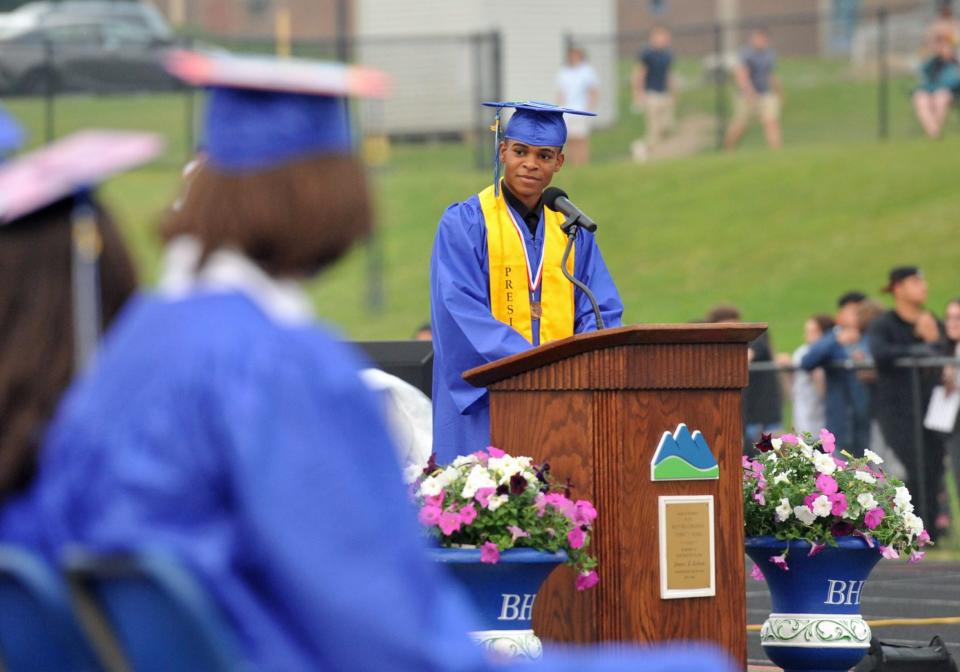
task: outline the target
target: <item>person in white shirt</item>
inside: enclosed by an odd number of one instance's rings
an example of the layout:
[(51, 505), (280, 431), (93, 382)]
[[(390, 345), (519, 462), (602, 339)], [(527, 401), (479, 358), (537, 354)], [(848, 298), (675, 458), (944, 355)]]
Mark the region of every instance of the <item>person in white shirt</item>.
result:
[[(574, 46), (568, 50), (566, 63), (557, 74), (556, 83), (558, 94), (558, 102), (560, 106), (592, 112), (596, 110), (599, 93), (599, 78), (594, 68), (586, 60), (586, 54), (582, 48)], [(566, 120), (567, 126), (567, 142), (565, 149), (566, 162), (572, 165), (582, 165), (589, 162), (589, 138), (591, 117), (583, 116), (568, 116)]]

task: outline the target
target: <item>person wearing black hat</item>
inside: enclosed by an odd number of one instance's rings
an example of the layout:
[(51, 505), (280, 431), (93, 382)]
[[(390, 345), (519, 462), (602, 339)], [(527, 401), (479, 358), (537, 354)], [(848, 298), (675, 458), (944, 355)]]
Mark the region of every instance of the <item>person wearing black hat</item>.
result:
[(855, 371), (837, 366), (849, 360), (863, 359), (865, 350), (862, 335), (858, 327), (858, 309), (867, 297), (861, 291), (847, 291), (837, 301), (836, 326), (814, 343), (800, 361), (801, 368), (808, 371), (823, 367), (826, 375), (826, 426), (835, 435), (838, 446), (858, 456), (862, 456), (865, 448), (869, 447), (870, 429), (870, 403), (868, 391), (858, 379)]
[[(918, 405), (913, 397), (913, 375), (910, 369), (895, 365), (899, 358), (938, 356), (942, 351), (945, 335), (943, 326), (924, 305), (927, 298), (927, 283), (918, 266), (899, 266), (890, 271), (889, 280), (883, 291), (892, 293), (895, 307), (874, 320), (869, 327), (868, 338), (871, 353), (876, 363), (877, 374), (875, 411), (885, 440), (903, 463), (907, 473), (906, 484), (917, 499), (918, 514), (928, 523), (937, 512), (937, 498), (942, 481), (944, 448), (940, 437), (928, 430), (922, 430), (922, 440), (917, 444), (916, 424), (922, 421), (915, 409), (925, 409), (940, 375), (940, 369), (922, 368), (918, 370), (921, 397)], [(920, 493), (920, 451), (923, 451), (924, 492)]]

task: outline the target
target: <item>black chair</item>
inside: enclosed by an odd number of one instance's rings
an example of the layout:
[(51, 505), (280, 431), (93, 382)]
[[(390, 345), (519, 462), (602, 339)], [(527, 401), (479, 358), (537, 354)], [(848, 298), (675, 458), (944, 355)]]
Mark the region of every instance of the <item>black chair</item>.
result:
[[(183, 566), (171, 556), (162, 553), (100, 554), (72, 548), (64, 556), (64, 566), (77, 606), (85, 605), (79, 616), (89, 632), (112, 632), (116, 644), (129, 667), (138, 672), (194, 670), (233, 672), (250, 668), (242, 656), (239, 642), (206, 592)], [(105, 660), (117, 652), (103, 649), (113, 644), (92, 637)]]
[(47, 670), (96, 671), (101, 669), (92, 648), (84, 637), (71, 608), (68, 591), (62, 580), (45, 561), (25, 549), (9, 546), (0, 546), (0, 654), (1, 668), (8, 672)]

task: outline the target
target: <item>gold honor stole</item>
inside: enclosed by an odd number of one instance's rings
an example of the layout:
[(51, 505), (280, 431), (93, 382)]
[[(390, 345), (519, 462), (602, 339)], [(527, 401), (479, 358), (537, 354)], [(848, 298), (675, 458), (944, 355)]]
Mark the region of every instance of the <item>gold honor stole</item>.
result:
[[(540, 318), (539, 332), (541, 344), (571, 336), (574, 332), (574, 286), (562, 273), (561, 264), (567, 236), (561, 228), (563, 215), (544, 206), (544, 246), (540, 260), (529, 260), (522, 230), (507, 205), (502, 194), (495, 196), (492, 185), (478, 194), (486, 226), (489, 272), (491, 312), (496, 319), (512, 327), (533, 344), (532, 319)], [(542, 284), (541, 301), (532, 303), (533, 292)], [(567, 266), (569, 273), (574, 272), (574, 251), (571, 251)]]

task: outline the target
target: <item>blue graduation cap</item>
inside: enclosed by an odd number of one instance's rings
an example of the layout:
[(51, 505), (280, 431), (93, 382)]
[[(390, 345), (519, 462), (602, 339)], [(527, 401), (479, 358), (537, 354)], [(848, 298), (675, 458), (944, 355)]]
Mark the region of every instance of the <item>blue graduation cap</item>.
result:
[(0, 162), (3, 162), (5, 156), (20, 148), (24, 140), (24, 133), (22, 129), (12, 116), (7, 112), (3, 106), (0, 106)]
[[(481, 103), (485, 106), (496, 108), (496, 114), (493, 128), (495, 135), (494, 168), (494, 177), (495, 193), (499, 195), (500, 164), (499, 157), (499, 146), (503, 139), (511, 139), (536, 147), (561, 147), (566, 143), (567, 129), (563, 117), (564, 113), (585, 116), (596, 116), (595, 113), (563, 107), (540, 101), (519, 101), (497, 102), (488, 101)], [(505, 130), (502, 130), (501, 115), (503, 108), (514, 108), (516, 111), (510, 119)]]
[(28, 216), (66, 198), (74, 197), (76, 203), (71, 218), (71, 254), (73, 289), (75, 367), (81, 369), (95, 350), (101, 325), (99, 271), (100, 239), (94, 210), (89, 198), (90, 191), (110, 176), (149, 162), (162, 151), (164, 143), (158, 134), (110, 131), (86, 131), (73, 134), (32, 152), (20, 155), (0, 166), (0, 228), (16, 225)]
[(350, 153), (353, 147), (349, 118), (344, 99), (350, 96), (383, 98), (387, 95), (388, 79), (382, 72), (363, 67), (298, 59), (216, 53), (205, 53), (179, 50), (171, 53), (165, 63), (169, 72), (193, 85), (207, 87), (209, 92), (204, 125), (204, 143), (209, 162), (221, 170), (237, 172), (264, 169), (309, 154)]

